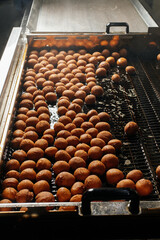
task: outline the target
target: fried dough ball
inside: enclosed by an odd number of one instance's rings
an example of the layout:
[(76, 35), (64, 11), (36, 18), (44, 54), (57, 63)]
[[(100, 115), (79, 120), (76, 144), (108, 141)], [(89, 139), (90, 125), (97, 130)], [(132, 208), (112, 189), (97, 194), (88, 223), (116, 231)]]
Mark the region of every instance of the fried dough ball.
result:
[(37, 133), (42, 134), (43, 134), (44, 131), (50, 128), (50, 124), (46, 121), (44, 120), (39, 121), (36, 125), (36, 127)]
[(73, 196), (72, 196), (70, 200), (70, 202), (81, 202), (82, 198), (82, 194), (77, 194)]
[(86, 92), (82, 90), (78, 90), (77, 92), (76, 90), (75, 97), (76, 98), (84, 100), (86, 96)]
[(135, 67), (131, 66), (127, 66), (125, 69), (126, 73), (128, 73), (130, 75), (134, 75), (136, 71)]
[(100, 146), (98, 147), (103, 148), (105, 145), (105, 141), (100, 138), (93, 138), (90, 142), (91, 147), (96, 146)]
[(98, 113), (95, 109), (91, 109), (91, 110), (86, 113), (88, 114), (86, 114), (88, 119), (89, 119), (93, 116), (98, 115)]
[(37, 161), (36, 165), (36, 169), (39, 171), (44, 169), (48, 169), (48, 171), (51, 167), (51, 162), (46, 158), (41, 158)]
[(93, 115), (95, 116), (90, 117), (89, 122), (90, 122), (94, 125), (96, 125), (99, 121), (100, 123), (100, 119), (98, 115)]
[(29, 131), (24, 134), (24, 139), (29, 139), (33, 141), (33, 142), (37, 141), (38, 137), (38, 134), (34, 131)]
[(95, 128), (89, 128), (86, 132), (86, 134), (89, 134), (92, 138), (96, 138), (97, 134), (98, 134), (98, 130)]
[(76, 182), (72, 185), (71, 190), (71, 194), (74, 195), (79, 194), (83, 194), (85, 190), (85, 188), (84, 183), (80, 182)]
[(110, 125), (106, 122), (99, 122), (95, 125), (95, 129), (96, 127), (99, 132), (104, 131), (109, 131), (110, 129)]
[(128, 179), (124, 179), (120, 181), (119, 181), (116, 186), (118, 188), (128, 188), (135, 189), (135, 184), (132, 180)]
[(126, 175), (126, 179), (130, 179), (134, 181), (135, 183), (142, 178), (143, 178), (143, 174), (141, 170), (135, 169), (133, 170), (132, 170)]
[(84, 119), (80, 117), (75, 117), (73, 121), (73, 122), (76, 126), (78, 129), (84, 121)]
[(106, 173), (106, 180), (108, 184), (115, 185), (124, 178), (124, 175), (122, 171), (118, 169), (114, 168), (109, 169)]
[(32, 169), (34, 168), (27, 168), (25, 169), (21, 172), (19, 177), (20, 179), (21, 180), (28, 179), (32, 181), (34, 181), (36, 178), (36, 172)]
[(45, 180), (49, 182), (51, 180), (52, 176), (52, 175), (51, 171), (47, 169), (42, 169), (44, 170), (39, 171), (36, 176), (36, 181), (43, 180)]
[(95, 126), (90, 122), (84, 122), (81, 124), (81, 128), (85, 129), (83, 130), (86, 131), (90, 128), (93, 128)]
[(138, 124), (135, 122), (131, 121), (127, 123), (124, 128), (125, 133), (130, 136), (135, 135), (138, 130)]
[(16, 189), (18, 184), (18, 180), (16, 178), (10, 177), (12, 178), (8, 178), (4, 179), (3, 184), (2, 182), (2, 187), (3, 189), (8, 187), (12, 187)]
[(19, 129), (18, 129), (13, 132), (13, 136), (14, 138), (19, 137), (23, 137), (24, 133), (25, 132)]
[(57, 149), (65, 149), (67, 147), (68, 143), (67, 139), (69, 138), (66, 139), (64, 138), (59, 138), (55, 140), (54, 144)]
[(50, 158), (54, 158), (55, 155), (58, 150), (56, 147), (53, 147), (51, 146), (45, 149), (45, 155)]
[(13, 170), (19, 170), (20, 164), (18, 160), (14, 159), (9, 159), (11, 160), (7, 161), (6, 166), (6, 168), (8, 171)]
[(20, 162), (24, 162), (22, 161), (26, 160), (27, 156), (26, 152), (22, 150), (18, 150), (14, 151), (12, 155), (13, 159), (16, 159)]
[(93, 160), (99, 160), (102, 156), (102, 152), (101, 148), (97, 146), (94, 146), (90, 148), (88, 152), (89, 159), (90, 158)]
[(117, 61), (117, 66), (119, 66), (121, 68), (125, 68), (127, 65), (127, 59), (123, 57), (120, 57)]
[[(0, 211), (12, 211), (12, 208), (10, 207), (3, 207), (5, 208), (0, 208)], [(3, 203), (13, 203), (8, 199), (2, 199), (0, 202), (0, 204)]]
[(78, 138), (83, 134), (85, 133), (84, 129), (80, 128), (74, 128), (71, 132), (72, 135), (78, 137)]
[(96, 99), (95, 95), (91, 94), (90, 94), (85, 97), (85, 101), (86, 105), (94, 105), (96, 101)]
[(44, 152), (41, 148), (37, 147), (34, 147), (30, 149), (27, 153), (27, 158), (32, 160), (36, 161), (44, 156)]
[(44, 134), (42, 137), (42, 139), (45, 139), (48, 143), (48, 145), (52, 145), (54, 141), (54, 139), (52, 135), (50, 134)]
[(69, 131), (65, 130), (62, 130), (57, 133), (57, 138), (62, 137), (66, 139), (67, 137), (71, 136), (71, 133)]
[(84, 181), (90, 174), (90, 172), (87, 168), (83, 167), (79, 167), (74, 171), (74, 175), (77, 181)]
[(67, 108), (68, 108), (70, 104), (69, 100), (65, 99), (60, 99), (58, 102), (58, 107), (63, 106)]
[(80, 112), (82, 113), (78, 113), (76, 116), (76, 117), (80, 117), (84, 119), (85, 122), (87, 119), (87, 114)]
[(41, 180), (37, 182), (33, 185), (33, 190), (35, 194), (36, 195), (41, 192), (46, 191), (50, 191), (50, 187), (49, 183), (45, 180)]
[(42, 106), (37, 109), (38, 116), (42, 114), (42, 113), (46, 113), (46, 114), (50, 115), (48, 108), (44, 106)]
[(120, 75), (118, 74), (113, 74), (111, 78), (113, 82), (114, 82), (118, 83), (121, 79)]
[(109, 153), (115, 154), (115, 152), (116, 152), (114, 147), (110, 145), (105, 145), (102, 149), (103, 154), (105, 155)]
[(23, 179), (25, 180), (20, 181), (18, 185), (17, 186), (17, 190), (19, 191), (23, 189), (27, 189), (31, 191), (32, 191), (33, 187), (33, 182), (32, 181), (28, 179)]
[(105, 68), (103, 67), (98, 67), (96, 71), (97, 78), (98, 77), (105, 77), (107, 72)]
[(118, 139), (111, 139), (108, 143), (108, 145), (110, 145), (114, 147), (116, 151), (117, 150), (120, 150), (122, 146), (122, 142)]
[(100, 112), (98, 115), (100, 119), (100, 121), (104, 122), (108, 122), (110, 119), (110, 115), (108, 113), (104, 112)]
[(143, 179), (138, 180), (136, 183), (136, 190), (140, 196), (147, 196), (151, 194), (153, 190), (153, 186), (150, 180), (142, 178)]
[(25, 114), (29, 111), (29, 108), (25, 107), (21, 107), (18, 109), (18, 113)]
[(22, 162), (20, 166), (20, 171), (22, 171), (27, 168), (33, 168), (33, 170), (36, 166), (36, 165), (35, 161), (31, 160), (27, 160), (23, 162)]
[[(43, 191), (39, 193), (38, 193), (35, 198), (36, 200), (36, 202), (54, 202), (55, 200), (55, 199), (52, 193), (48, 191)], [(47, 209), (50, 209), (50, 207), (47, 207)]]
[(117, 156), (113, 154), (107, 154), (103, 156), (101, 160), (101, 161), (106, 167), (106, 169), (115, 168), (117, 168), (119, 163), (119, 160)]
[(56, 182), (55, 182), (58, 187), (63, 187), (61, 186), (69, 188), (75, 183), (75, 179), (74, 175), (68, 172), (64, 171), (60, 173), (59, 173), (56, 178)]
[(63, 160), (58, 160), (60, 161), (55, 162), (52, 168), (53, 168), (54, 173), (57, 175), (61, 172), (66, 171), (64, 172), (69, 172), (70, 166), (67, 162)]
[(159, 180), (160, 178), (160, 165), (158, 165), (156, 169), (156, 174)]
[(76, 148), (73, 146), (67, 146), (66, 151), (71, 157), (73, 157), (76, 151)]
[(86, 134), (82, 134), (80, 137), (80, 142), (87, 144), (91, 144), (90, 143), (92, 139), (92, 138), (89, 134), (85, 133)]
[(94, 86), (93, 86), (91, 90), (91, 94), (96, 95), (94, 96), (99, 97), (103, 95), (104, 91), (102, 87), (98, 85)]
[(63, 106), (62, 106), (58, 108), (58, 115), (61, 116), (66, 114), (67, 110), (67, 108)]
[(75, 136), (69, 136), (68, 138), (67, 136), (66, 142), (67, 140), (67, 144), (73, 146), (77, 146), (79, 143), (79, 138)]
[(42, 148), (40, 149), (44, 150), (48, 147), (48, 143), (47, 140), (43, 139), (38, 139), (35, 143), (35, 147)]
[(21, 120), (25, 122), (27, 122), (25, 121), (29, 118), (24, 114), (18, 114), (16, 118), (17, 120)]
[(88, 166), (88, 170), (93, 174), (100, 176), (104, 174), (106, 169), (105, 165), (100, 161), (99, 160), (95, 160), (91, 162)]
[(68, 110), (72, 110), (76, 112), (77, 113), (81, 112), (81, 106), (79, 104), (75, 103), (71, 103), (68, 107)]
[(61, 116), (58, 121), (62, 123), (63, 125), (64, 123), (64, 126), (68, 124), (68, 123), (72, 123), (72, 119), (66, 116)]
[(45, 130), (43, 134), (45, 135), (46, 134), (52, 135), (54, 138), (55, 134), (55, 130), (53, 129), (49, 129)]
[(74, 170), (80, 167), (86, 167), (86, 163), (83, 158), (79, 157), (74, 157), (70, 159), (68, 163), (69, 163), (71, 169)]
[(71, 197), (71, 193), (70, 190), (69, 190), (65, 187), (60, 187), (57, 192), (57, 198), (59, 202), (68, 202), (69, 201)]
[(58, 150), (55, 155), (55, 161), (59, 161), (62, 160), (68, 162), (71, 158), (72, 157), (68, 154), (70, 153), (66, 153), (68, 152), (64, 150)]
[(79, 143), (76, 147), (77, 150), (85, 150), (83, 151), (88, 152), (90, 148), (90, 146), (84, 143)]
[(2, 193), (2, 197), (5, 199), (8, 199), (12, 201), (15, 201), (16, 196), (17, 192), (18, 191), (14, 188), (12, 187), (8, 187), (4, 189)]
[(34, 142), (32, 140), (28, 139), (23, 139), (20, 144), (20, 148), (26, 152), (32, 148), (34, 147)]
[(75, 94), (75, 92), (71, 90), (64, 90), (62, 94), (62, 96), (66, 96), (71, 100), (74, 98)]
[(65, 127), (66, 130), (70, 132), (77, 127), (76, 126), (76, 125), (72, 123), (68, 123)]
[(19, 180), (19, 172), (15, 170), (11, 170), (7, 172), (5, 176), (7, 178), (17, 178), (15, 179)]
[(86, 151), (82, 150), (77, 150), (74, 154), (75, 157), (80, 157), (85, 161), (87, 161), (88, 157), (88, 155)]
[(18, 193), (17, 191), (16, 197), (16, 201), (19, 202), (31, 202), (32, 201), (34, 196), (33, 192), (31, 192), (27, 189), (24, 189), (20, 190)]
[(100, 188), (102, 185), (102, 183), (99, 177), (95, 175), (91, 175), (89, 176), (85, 179), (84, 184), (86, 189), (95, 188)]
[(64, 124), (60, 122), (56, 122), (54, 125), (54, 129), (57, 134), (59, 131), (66, 129), (65, 128)]
[(104, 142), (105, 140), (106, 145), (112, 138), (112, 134), (108, 131), (102, 131), (97, 134), (97, 138), (99, 138), (103, 140)]
[(20, 129), (20, 130), (24, 131), (26, 127), (26, 123), (22, 120), (19, 120), (15, 122), (14, 126), (16, 129)]
[(48, 103), (52, 103), (56, 102), (57, 98), (57, 97), (56, 93), (52, 92), (47, 92), (49, 93), (45, 94), (45, 98)]

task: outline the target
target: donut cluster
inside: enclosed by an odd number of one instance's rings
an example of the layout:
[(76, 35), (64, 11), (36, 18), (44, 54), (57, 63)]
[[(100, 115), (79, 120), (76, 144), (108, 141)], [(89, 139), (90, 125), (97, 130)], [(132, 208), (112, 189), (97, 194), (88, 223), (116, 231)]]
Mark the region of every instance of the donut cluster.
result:
[[(84, 48), (76, 52), (74, 50), (62, 51), (55, 49), (48, 50), (44, 49), (42, 50), (33, 50), (29, 52), (22, 80), (22, 92), (14, 126), (12, 143), (13, 151), (12, 158), (7, 161), (5, 178), (2, 184), (3, 190), (2, 194), (3, 200), (0, 202), (29, 202), (33, 201), (40, 202), (54, 202), (55, 198), (51, 190), (52, 173), (54, 173), (57, 189), (56, 199), (61, 202), (66, 201), (76, 202), (81, 201), (82, 195), (84, 191), (90, 188), (98, 188), (102, 186), (102, 178), (106, 179), (107, 184), (119, 187), (130, 187), (137, 190), (135, 182), (139, 180), (143, 178), (143, 174), (139, 171), (133, 174), (128, 174), (125, 180), (123, 172), (118, 169), (119, 161), (117, 153), (122, 148), (122, 142), (118, 139), (114, 139), (111, 132), (110, 121), (110, 115), (106, 112), (98, 112), (94, 109), (94, 105), (99, 97), (103, 96), (103, 88), (97, 84), (97, 78), (102, 78), (107, 76), (108, 71), (115, 65), (121, 68), (125, 68), (127, 73), (132, 74), (136, 72), (133, 66), (127, 66), (127, 59), (119, 52), (115, 52), (110, 55), (109, 50), (105, 49), (101, 52), (88, 53)], [(59, 117), (51, 128), (51, 115), (49, 106), (57, 105), (57, 113)], [(91, 110), (86, 113), (82, 110), (84, 105), (87, 105)], [(149, 181), (149, 191), (143, 195), (149, 195), (152, 191), (152, 185)], [(112, 81), (120, 81), (119, 75), (112, 77)], [(135, 181), (135, 175), (138, 176)]]

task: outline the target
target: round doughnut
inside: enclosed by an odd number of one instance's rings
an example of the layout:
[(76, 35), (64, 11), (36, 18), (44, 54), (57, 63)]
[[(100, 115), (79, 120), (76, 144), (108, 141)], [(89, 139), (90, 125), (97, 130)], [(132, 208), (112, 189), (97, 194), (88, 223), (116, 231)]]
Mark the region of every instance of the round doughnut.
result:
[(89, 176), (85, 179), (84, 184), (86, 189), (95, 188), (100, 188), (102, 185), (102, 183), (99, 177), (95, 175), (91, 175)]

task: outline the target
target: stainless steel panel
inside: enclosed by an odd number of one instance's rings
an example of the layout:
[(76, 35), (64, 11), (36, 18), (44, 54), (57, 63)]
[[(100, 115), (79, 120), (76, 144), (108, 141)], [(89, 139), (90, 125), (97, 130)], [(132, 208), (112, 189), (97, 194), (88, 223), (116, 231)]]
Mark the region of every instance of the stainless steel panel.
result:
[[(100, 33), (106, 33), (106, 24), (109, 22), (128, 22), (130, 29), (130, 33), (148, 33), (149, 28), (156, 27), (158, 26), (155, 23), (151, 18), (147, 12), (140, 3), (136, 0), (135, 1), (125, 0), (118, 1), (118, 0), (81, 0), (43, 0), (39, 1), (35, 0), (32, 6), (31, 12), (27, 26), (30, 32), (63, 32), (67, 33), (72, 32), (87, 32), (91, 33), (95, 32)], [(111, 29), (115, 32), (124, 32), (125, 29), (121, 27)], [(142, 18), (140, 13), (144, 13)], [(144, 15), (147, 19), (145, 22)]]

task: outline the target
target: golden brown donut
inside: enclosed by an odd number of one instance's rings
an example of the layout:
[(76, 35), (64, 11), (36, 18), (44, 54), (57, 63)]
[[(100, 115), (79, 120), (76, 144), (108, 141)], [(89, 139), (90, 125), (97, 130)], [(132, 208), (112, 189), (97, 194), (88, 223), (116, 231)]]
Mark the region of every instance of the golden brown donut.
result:
[(52, 193), (48, 191), (43, 191), (39, 193), (38, 193), (35, 198), (36, 200), (36, 202), (54, 202), (55, 200), (55, 199)]
[(40, 138), (42, 139), (38, 139), (35, 143), (35, 147), (42, 148), (40, 149), (45, 150), (48, 146), (48, 144), (47, 140)]
[(67, 148), (65, 149), (68, 154), (72, 157), (73, 157), (76, 151), (76, 148), (73, 146), (67, 146)]
[(135, 182), (136, 182), (142, 178), (143, 178), (143, 174), (141, 170), (135, 169), (133, 170), (132, 170), (129, 172), (128, 173), (126, 176), (127, 179), (130, 179), (134, 181)]
[(64, 123), (64, 126), (68, 124), (68, 123), (72, 123), (72, 119), (66, 116), (61, 116), (58, 121), (62, 123), (63, 125)]
[[(95, 95), (91, 94), (90, 94), (85, 97), (85, 101), (86, 105), (94, 105), (96, 101), (96, 99)], [(89, 85), (89, 84), (88, 83), (88, 85)]]
[(65, 128), (64, 124), (60, 122), (56, 122), (54, 125), (54, 129), (57, 134), (59, 131), (66, 129)]
[(81, 111), (81, 106), (79, 104), (75, 103), (71, 103), (68, 107), (68, 110), (72, 110), (76, 112), (76, 113), (80, 113)]
[(153, 190), (153, 186), (150, 180), (142, 178), (143, 179), (138, 180), (136, 183), (136, 190), (140, 196), (147, 196), (151, 194)]
[(94, 96), (99, 97), (103, 95), (104, 91), (102, 87), (98, 85), (94, 86), (93, 86), (91, 90), (91, 94), (96, 95)]
[(121, 68), (125, 68), (127, 65), (127, 59), (123, 57), (120, 57), (117, 61), (117, 66), (119, 66)]
[(79, 143), (79, 138), (75, 136), (69, 136), (68, 138), (67, 136), (66, 142), (67, 140), (67, 144), (73, 146), (77, 146)]
[(89, 118), (89, 122), (90, 122), (95, 126), (99, 121), (100, 123), (100, 119), (98, 115), (95, 115)]
[(79, 167), (74, 171), (74, 175), (77, 181), (84, 181), (90, 174), (90, 172), (87, 168), (83, 167)]
[(48, 143), (48, 145), (52, 145), (54, 141), (54, 139), (52, 135), (50, 134), (43, 134), (42, 138), (40, 139), (45, 139)]
[(106, 112), (100, 112), (98, 115), (100, 119), (100, 121), (104, 122), (108, 122), (110, 119), (110, 115)]
[(34, 143), (38, 138), (38, 134), (34, 131), (27, 131), (24, 135), (24, 139), (29, 139), (33, 141)]
[(43, 134), (44, 131), (50, 128), (50, 124), (46, 121), (44, 120), (39, 121), (36, 125), (36, 129), (37, 133), (42, 134)]
[(64, 171), (60, 173), (59, 173), (56, 178), (56, 181), (55, 182), (58, 187), (65, 187), (69, 188), (75, 183), (75, 179), (74, 175), (68, 172)]
[(37, 182), (33, 185), (33, 190), (35, 194), (36, 195), (41, 192), (46, 191), (50, 191), (50, 187), (49, 183), (45, 180), (41, 180)]
[(88, 152), (89, 159), (90, 158), (93, 160), (97, 160), (101, 159), (102, 155), (102, 151), (100, 147), (96, 146), (94, 146), (90, 148)]
[(116, 150), (120, 150), (122, 146), (122, 144), (121, 140), (117, 139), (111, 139), (108, 143), (108, 145), (110, 145), (114, 147), (115, 149)]
[(65, 149), (67, 147), (68, 143), (67, 139), (69, 138), (65, 139), (66, 138), (57, 138), (54, 143), (55, 147), (58, 149)]
[(52, 175), (51, 171), (47, 169), (44, 169), (40, 171), (36, 174), (36, 181), (43, 180), (45, 180), (49, 182), (51, 180), (52, 176)]
[(110, 130), (110, 126), (109, 123), (105, 122), (98, 122), (95, 126), (95, 127), (99, 132), (104, 131), (109, 131)]
[(23, 162), (27, 157), (27, 155), (25, 151), (21, 150), (17, 150), (13, 152), (12, 157), (13, 159), (17, 159), (19, 162)]
[(82, 194), (77, 194), (73, 196), (72, 196), (70, 200), (70, 202), (81, 202), (82, 198)]
[[(12, 208), (10, 207), (6, 207), (2, 208), (1, 206), (0, 211), (12, 211)], [(0, 202), (0, 204), (3, 203), (13, 203), (8, 199), (2, 199)]]
[(86, 189), (95, 188), (100, 188), (102, 185), (102, 183), (99, 177), (95, 175), (91, 175), (89, 176), (85, 179), (84, 184)]
[(81, 135), (85, 133), (84, 129), (80, 128), (75, 128), (71, 130), (71, 133), (72, 135), (78, 137), (79, 139)]
[(59, 173), (64, 171), (69, 172), (70, 166), (66, 161), (61, 160), (56, 162), (55, 162), (52, 168), (53, 168), (54, 173), (57, 175), (59, 174)]
[(12, 178), (7, 178), (3, 180), (2, 184), (2, 188), (4, 189), (8, 187), (11, 187), (17, 189), (18, 181), (16, 178), (10, 177)]
[(14, 170), (19, 170), (20, 164), (18, 160), (14, 159), (9, 159), (11, 160), (7, 161), (6, 166), (7, 171)]
[(132, 180), (128, 179), (123, 179), (117, 183), (116, 187), (119, 188), (128, 188), (135, 189), (135, 184)]
[(57, 138), (58, 138), (62, 137), (66, 139), (67, 137), (71, 136), (71, 133), (69, 131), (65, 130), (62, 130), (57, 133)]
[(138, 124), (135, 122), (131, 121), (127, 123), (124, 128), (125, 133), (130, 136), (135, 135), (138, 130)]
[(51, 146), (45, 149), (45, 155), (50, 158), (54, 158), (55, 155), (58, 150), (56, 147), (53, 147)]
[(106, 144), (105, 141), (100, 138), (93, 138), (90, 142), (91, 147), (96, 146), (100, 146), (98, 147), (103, 148), (105, 145)]
[(26, 152), (27, 152), (32, 148), (34, 147), (34, 142), (32, 140), (28, 139), (23, 139), (20, 143), (20, 148)]
[(17, 191), (16, 197), (16, 201), (19, 202), (31, 202), (32, 201), (34, 196), (33, 192), (31, 192), (27, 189), (24, 189), (20, 190), (18, 193)]
[(80, 142), (83, 143), (88, 144), (89, 145), (92, 139), (91, 135), (90, 135), (86, 133), (84, 135), (83, 133), (80, 137)]
[(23, 179), (25, 180), (20, 181), (18, 185), (17, 186), (17, 190), (19, 191), (23, 189), (27, 189), (31, 191), (32, 191), (33, 187), (33, 182), (32, 181), (28, 179)]
[(34, 181), (36, 178), (36, 172), (31, 168), (27, 168), (25, 169), (21, 172), (19, 177), (20, 179), (21, 180), (28, 179), (32, 181)]
[(114, 147), (110, 145), (105, 145), (102, 149), (103, 155), (110, 153), (115, 154), (115, 152), (116, 152)]
[(126, 73), (128, 73), (130, 75), (134, 75), (136, 71), (135, 67), (131, 66), (127, 66), (125, 69)]
[(21, 174), (17, 171), (15, 170), (11, 170), (7, 172), (5, 176), (7, 178), (17, 178), (15, 179), (19, 180), (19, 174)]
[(74, 170), (80, 167), (86, 167), (86, 163), (83, 158), (79, 157), (74, 157), (70, 159), (68, 163), (69, 163), (71, 169)]
[(73, 120), (73, 124), (75, 124), (78, 129), (84, 121), (85, 120), (81, 117), (75, 117)]
[(80, 157), (85, 161), (89, 160), (88, 159), (88, 153), (86, 151), (82, 150), (76, 150), (76, 152), (74, 154), (75, 157)]
[(79, 194), (83, 194), (85, 190), (84, 183), (80, 182), (76, 182), (72, 185), (71, 190), (71, 194), (74, 195)]
[(44, 152), (41, 148), (37, 147), (34, 147), (30, 149), (27, 153), (27, 158), (32, 160), (36, 161), (41, 158), (43, 158), (44, 154)]
[(115, 168), (117, 168), (119, 163), (119, 160), (117, 156), (113, 154), (107, 154), (103, 156), (101, 160), (101, 161), (106, 167), (106, 169)]
[(93, 174), (100, 176), (104, 174), (106, 169), (105, 165), (100, 161), (99, 160), (95, 160), (91, 162), (88, 166), (88, 170)]
[(124, 178), (124, 175), (122, 171), (118, 169), (114, 168), (109, 169), (106, 173), (106, 180), (108, 184), (114, 185), (116, 184)]
[(60, 187), (57, 192), (57, 198), (59, 202), (66, 202), (70, 200), (71, 196), (71, 192), (69, 191), (70, 190), (65, 187)]
[(68, 162), (71, 158), (72, 157), (68, 154), (70, 153), (66, 153), (68, 152), (64, 150), (58, 150), (55, 155), (55, 161), (59, 161), (62, 160)]
[(83, 130), (86, 131), (90, 128), (93, 128), (95, 126), (90, 122), (84, 122), (81, 124), (81, 128), (85, 129)]
[[(97, 134), (97, 138), (99, 138), (105, 141), (106, 145), (112, 138), (112, 134), (108, 131), (102, 131)], [(98, 130), (98, 129), (97, 128), (97, 130)]]
[(2, 193), (2, 197), (5, 199), (8, 199), (12, 201), (15, 201), (16, 196), (17, 192), (18, 191), (14, 188), (12, 187), (8, 187), (4, 189)]
[(37, 161), (36, 165), (36, 169), (39, 171), (44, 169), (48, 169), (48, 171), (51, 167), (51, 162), (46, 158), (41, 158)]

